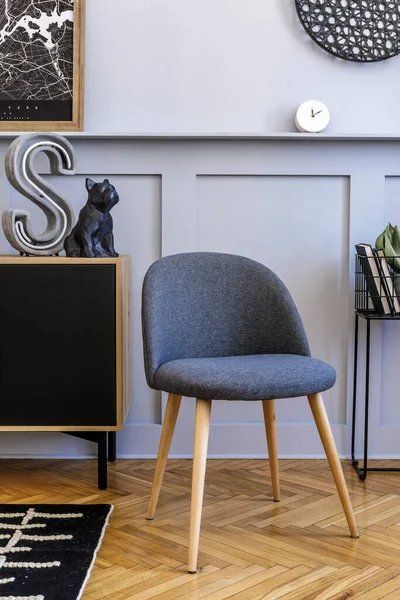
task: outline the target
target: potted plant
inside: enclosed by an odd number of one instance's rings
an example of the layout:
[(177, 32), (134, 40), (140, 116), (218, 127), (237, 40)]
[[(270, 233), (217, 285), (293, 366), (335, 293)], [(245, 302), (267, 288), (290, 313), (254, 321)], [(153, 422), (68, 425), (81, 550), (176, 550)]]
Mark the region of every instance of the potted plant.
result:
[(389, 223), (385, 230), (380, 234), (375, 243), (376, 248), (382, 249), (384, 251), (386, 259), (392, 269), (394, 277), (394, 283), (396, 294), (400, 297), (400, 231), (397, 226), (393, 226)]

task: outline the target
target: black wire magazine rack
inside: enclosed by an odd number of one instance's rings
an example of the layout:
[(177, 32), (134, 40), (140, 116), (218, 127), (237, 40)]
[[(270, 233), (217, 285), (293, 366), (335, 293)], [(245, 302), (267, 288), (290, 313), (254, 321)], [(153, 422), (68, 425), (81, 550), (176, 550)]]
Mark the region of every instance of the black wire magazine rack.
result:
[(395, 273), (391, 265), (385, 257), (382, 250), (378, 255), (374, 249), (374, 256), (364, 256), (356, 255), (355, 282), (355, 308), (356, 312), (364, 314), (369, 314), (377, 316), (395, 316), (400, 313), (400, 300), (399, 296), (396, 292), (396, 286), (400, 294), (400, 274)]

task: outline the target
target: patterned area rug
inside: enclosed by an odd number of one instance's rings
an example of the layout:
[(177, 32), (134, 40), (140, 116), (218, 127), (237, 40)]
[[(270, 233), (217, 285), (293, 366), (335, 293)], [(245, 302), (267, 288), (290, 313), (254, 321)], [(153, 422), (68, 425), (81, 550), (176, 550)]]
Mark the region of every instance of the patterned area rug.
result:
[(104, 534), (113, 506), (107, 505), (0, 505), (0, 600), (78, 600), (81, 596), (88, 579)]

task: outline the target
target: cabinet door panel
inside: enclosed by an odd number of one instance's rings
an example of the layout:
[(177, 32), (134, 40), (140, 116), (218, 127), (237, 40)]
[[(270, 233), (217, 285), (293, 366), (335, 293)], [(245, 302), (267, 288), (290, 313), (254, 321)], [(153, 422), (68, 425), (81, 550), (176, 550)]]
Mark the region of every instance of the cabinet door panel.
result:
[(84, 425), (93, 426), (116, 425), (115, 283), (115, 265), (47, 265), (28, 265), (0, 265), (0, 425), (65, 426)]

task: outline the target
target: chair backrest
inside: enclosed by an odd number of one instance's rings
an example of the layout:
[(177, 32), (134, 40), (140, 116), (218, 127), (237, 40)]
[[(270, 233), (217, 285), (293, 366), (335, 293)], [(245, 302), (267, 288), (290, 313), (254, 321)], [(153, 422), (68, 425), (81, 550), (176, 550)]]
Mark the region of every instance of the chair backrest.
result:
[(295, 354), (309, 356), (310, 352), (305, 332), (299, 314), (290, 294), (278, 276), (262, 264), (241, 256), (204, 252), (169, 255), (157, 261), (151, 265), (144, 278), (142, 298), (142, 321), (146, 378), (150, 387), (154, 387), (154, 374), (161, 365), (174, 359), (264, 354)]

